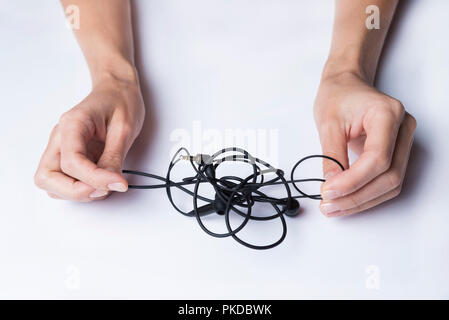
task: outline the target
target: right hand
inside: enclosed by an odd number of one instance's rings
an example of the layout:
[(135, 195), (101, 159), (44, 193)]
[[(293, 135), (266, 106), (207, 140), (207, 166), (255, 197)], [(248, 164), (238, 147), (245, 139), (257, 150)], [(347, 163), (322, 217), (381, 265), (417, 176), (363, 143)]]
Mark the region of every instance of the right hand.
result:
[(127, 181), (122, 174), (122, 164), (129, 149), (142, 128), (145, 112), (143, 100), (138, 84), (120, 80), (111, 77), (96, 84), (90, 94), (79, 104), (63, 114), (51, 133), (48, 145), (41, 158), (35, 177), (35, 182), (37, 186), (44, 190), (53, 198), (85, 202), (104, 198), (112, 191), (126, 192), (128, 187)]
[[(316, 101), (314, 112), (322, 146), (323, 153), (338, 159), (346, 170), (342, 171), (335, 163), (328, 161), (323, 162), (324, 175), (326, 180), (321, 189), (323, 200), (320, 205), (321, 211), (328, 217), (334, 217), (352, 214), (363, 211), (378, 205), (395, 197), (400, 193), (405, 175), (417, 121), (407, 112), (399, 101), (380, 92), (369, 83), (358, 75), (351, 72), (346, 72), (324, 78), (321, 82)], [(350, 166), (348, 159), (348, 147), (360, 157)]]

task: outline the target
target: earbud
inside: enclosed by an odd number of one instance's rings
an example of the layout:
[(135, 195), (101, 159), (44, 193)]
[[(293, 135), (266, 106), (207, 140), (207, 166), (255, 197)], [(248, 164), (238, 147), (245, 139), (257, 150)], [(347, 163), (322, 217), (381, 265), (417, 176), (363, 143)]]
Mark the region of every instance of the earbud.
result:
[(300, 206), (299, 202), (295, 199), (292, 198), (290, 202), (290, 204), (287, 208), (287, 204), (282, 206), (282, 209), (285, 210), (284, 214), (290, 217), (293, 217), (298, 215), (300, 210)]
[(224, 215), (225, 213), (227, 203), (226, 203), (219, 197), (217, 193), (216, 192), (215, 197), (214, 206), (216, 213), (220, 215)]
[[(226, 204), (216, 193), (215, 196), (214, 202), (205, 205), (198, 208), (198, 212), (200, 216), (205, 216), (209, 214), (216, 213), (220, 215), (224, 215), (225, 213), (226, 208)], [(193, 209), (190, 214), (194, 215), (194, 213)]]
[[(204, 216), (209, 214), (216, 213), (220, 215), (224, 215), (226, 208), (226, 204), (216, 193), (215, 196), (214, 203), (210, 203), (198, 208), (198, 212), (200, 216)], [(287, 208), (287, 204), (281, 206), (284, 214), (290, 217), (296, 217), (300, 212), (300, 206), (299, 202), (295, 199), (291, 199), (289, 206)], [(193, 214), (195, 211), (190, 212)]]

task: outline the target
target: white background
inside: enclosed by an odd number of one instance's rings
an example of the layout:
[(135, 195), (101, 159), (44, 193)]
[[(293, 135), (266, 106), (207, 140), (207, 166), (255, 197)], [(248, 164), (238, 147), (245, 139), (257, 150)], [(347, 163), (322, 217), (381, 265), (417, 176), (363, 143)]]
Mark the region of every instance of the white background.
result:
[[(52, 200), (33, 185), (33, 175), (51, 129), (61, 113), (78, 103), (90, 90), (89, 74), (80, 50), (70, 30), (65, 27), (63, 11), (57, 1), (0, 1), (0, 21), (1, 162), (0, 171), (0, 298), (435, 298), (449, 298), (448, 122), (449, 46), (447, 39), (449, 2), (444, 0), (406, 0), (400, 7), (385, 50), (378, 79), (378, 88), (400, 100), (419, 122), (404, 191), (399, 198), (363, 214), (339, 219), (329, 219), (322, 216), (315, 201), (304, 199), (302, 216), (288, 220), (288, 234), (284, 244), (272, 250), (260, 252), (246, 249), (230, 239), (214, 239), (202, 232), (194, 220), (181, 216), (171, 208), (164, 191), (131, 191), (125, 194), (115, 194), (105, 201), (83, 204)], [(195, 152), (202, 146), (194, 143), (193, 122), (199, 120), (204, 134), (213, 129), (223, 137), (226, 129), (274, 131), (279, 135), (271, 142), (261, 141), (287, 173), (299, 157), (321, 151), (312, 116), (312, 105), (330, 42), (333, 14), (333, 1), (166, 0), (134, 1), (134, 26), (139, 67), (148, 110), (145, 128), (128, 157), (126, 167), (164, 174), (170, 152), (179, 141), (171, 141), (170, 135), (182, 129), (192, 135), (182, 141)], [(248, 234), (257, 242), (277, 235), (279, 225), (275, 222), (269, 226), (254, 226)], [(372, 265), (381, 287), (376, 291), (366, 286)]]

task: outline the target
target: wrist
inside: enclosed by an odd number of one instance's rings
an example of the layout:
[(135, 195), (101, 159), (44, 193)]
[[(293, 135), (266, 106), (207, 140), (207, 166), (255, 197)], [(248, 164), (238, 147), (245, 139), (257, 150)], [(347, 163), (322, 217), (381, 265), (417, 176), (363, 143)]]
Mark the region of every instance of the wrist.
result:
[(321, 78), (321, 82), (325, 81), (329, 79), (338, 77), (346, 74), (350, 74), (356, 76), (367, 83), (372, 84), (371, 78), (363, 69), (358, 63), (351, 60), (348, 60), (344, 58), (339, 59), (328, 59), (323, 69)]
[(90, 69), (91, 70), (92, 84), (95, 88), (97, 85), (106, 81), (112, 81), (122, 83), (129, 86), (138, 86), (139, 82), (138, 73), (136, 68), (133, 63), (125, 59), (121, 58), (106, 59), (102, 64)]
[(377, 64), (377, 60), (375, 61), (369, 55), (359, 48), (348, 48), (343, 52), (335, 53), (331, 53), (328, 58), (323, 69), (322, 76), (322, 81), (343, 74), (352, 74), (357, 76), (364, 81), (371, 85), (374, 83)]

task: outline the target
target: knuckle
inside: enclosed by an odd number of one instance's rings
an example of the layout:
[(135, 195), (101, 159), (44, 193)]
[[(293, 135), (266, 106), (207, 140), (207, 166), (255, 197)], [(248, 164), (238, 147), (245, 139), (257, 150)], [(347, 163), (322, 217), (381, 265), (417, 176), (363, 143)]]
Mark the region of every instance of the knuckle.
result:
[(67, 112), (62, 113), (59, 119), (59, 124), (63, 125), (65, 123), (69, 120), (70, 116), (70, 111), (65, 111)]
[(390, 109), (390, 99), (387, 97), (382, 97), (379, 97), (373, 101), (372, 105), (374, 106), (376, 110), (381, 111), (386, 111)]
[(322, 119), (319, 124), (319, 130), (321, 134), (329, 134), (333, 132), (335, 132), (335, 126), (336, 128), (335, 121), (326, 117), (327, 118)]
[(384, 153), (380, 154), (379, 154), (374, 158), (377, 170), (380, 172), (384, 172), (388, 170), (390, 166), (391, 159), (389, 155)]
[(60, 167), (63, 172), (70, 175), (71, 172), (73, 172), (75, 165), (76, 160), (74, 155), (66, 155), (61, 157)]
[(34, 182), (36, 186), (42, 189), (44, 188), (44, 182), (46, 181), (47, 177), (47, 175), (41, 170), (39, 170), (35, 173), (34, 178)]
[(134, 129), (132, 116), (128, 114), (126, 110), (118, 110), (114, 116), (116, 121), (112, 122), (114, 123), (114, 129), (122, 136), (128, 136), (132, 133)]
[(86, 202), (89, 198), (84, 195), (84, 194), (79, 192), (75, 192), (72, 196), (72, 200), (78, 202)]
[(102, 155), (102, 162), (115, 165), (120, 166), (122, 162), (122, 158), (120, 153), (115, 151), (110, 151)]
[(63, 113), (60, 117), (59, 122), (62, 126), (64, 126), (74, 121), (79, 121), (83, 122), (88, 120), (89, 116), (88, 112), (82, 109), (79, 109), (75, 108)]
[(374, 106), (373, 111), (377, 114), (379, 114), (385, 117), (392, 117), (396, 119), (402, 119), (405, 113), (405, 109), (400, 101), (394, 98), (386, 96), (380, 99), (373, 103)]
[(48, 196), (53, 199), (58, 199), (60, 198), (56, 195), (52, 193), (48, 192), (47, 191)]
[(347, 181), (342, 183), (341, 186), (341, 190), (343, 193), (344, 194), (348, 194), (358, 189), (359, 189), (359, 184), (351, 180), (352, 181)]
[(389, 98), (391, 99), (390, 106), (391, 109), (397, 118), (401, 118), (403, 117), (405, 113), (405, 109), (402, 103), (398, 100), (394, 98)]
[(118, 129), (122, 138), (127, 138), (131, 136), (133, 131), (133, 127), (128, 123), (124, 123), (120, 125)]
[(351, 209), (359, 210), (361, 208), (361, 204), (359, 200), (354, 196), (352, 196), (348, 197), (348, 199), (350, 204), (350, 208), (347, 208), (353, 210)]
[(395, 170), (393, 171), (391, 171), (388, 175), (388, 177), (390, 185), (393, 189), (397, 189), (398, 188), (400, 189), (402, 181), (402, 178), (399, 172)]
[(392, 198), (394, 198), (398, 196), (399, 196), (399, 193), (400, 195), (402, 189), (401, 185), (392, 190)]
[(413, 133), (416, 129), (417, 125), (417, 121), (415, 117), (408, 113), (407, 114), (405, 121), (406, 124), (410, 129)]
[(58, 145), (60, 144), (60, 136), (61, 136), (60, 132), (60, 128), (59, 124), (56, 124), (53, 128), (50, 134), (49, 141), (52, 141)]
[(82, 188), (76, 185), (76, 180), (73, 184), (73, 188), (71, 193), (71, 197), (70, 197), (72, 201), (81, 202), (87, 202), (91, 200), (92, 200), (89, 196), (89, 192), (93, 192), (85, 188)]
[(52, 138), (56, 136), (59, 132), (59, 124), (56, 124), (53, 128), (51, 132), (50, 137), (52, 137)]
[(85, 122), (89, 120), (89, 115), (86, 111), (79, 109), (81, 110), (72, 111), (71, 120), (74, 121)]

